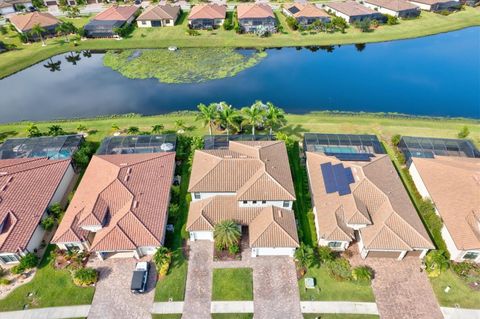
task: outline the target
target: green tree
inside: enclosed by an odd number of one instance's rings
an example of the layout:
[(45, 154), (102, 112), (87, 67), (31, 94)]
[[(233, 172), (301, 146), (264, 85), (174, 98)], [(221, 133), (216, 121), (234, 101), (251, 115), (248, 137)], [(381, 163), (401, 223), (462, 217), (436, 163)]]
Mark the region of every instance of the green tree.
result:
[(77, 132), (86, 132), (88, 130), (86, 126), (82, 124), (79, 124), (77, 127)]
[(97, 281), (98, 277), (98, 272), (93, 268), (88, 267), (84, 268), (81, 268), (73, 272), (72, 277), (74, 283), (79, 286), (86, 286), (94, 284)]
[(267, 108), (265, 112), (265, 125), (269, 128), (270, 134), (271, 136), (273, 133), (273, 129), (276, 128), (283, 126), (287, 123), (287, 121), (285, 117), (285, 113), (282, 109), (275, 106), (270, 102), (267, 102)]
[(225, 220), (215, 225), (214, 230), (214, 234), (215, 246), (219, 249), (227, 249), (233, 245), (238, 245), (241, 235), (240, 229), (236, 223), (232, 220)]
[(170, 263), (171, 261), (171, 254), (170, 250), (166, 247), (162, 246), (163, 247), (159, 247), (153, 256), (152, 260), (153, 260), (157, 268), (158, 269), (159, 269), (166, 263)]
[(245, 120), (246, 123), (252, 126), (252, 135), (255, 135), (255, 128), (260, 125), (263, 125), (264, 119), (264, 114), (265, 114), (264, 110), (260, 105), (261, 102), (257, 101), (256, 103), (249, 107), (242, 108), (242, 112), (244, 116)]
[(303, 243), (302, 242), (300, 246), (295, 252), (295, 253), (294, 257), (298, 267), (302, 269), (305, 269), (314, 265), (316, 260), (315, 255), (313, 249), (309, 246)]
[(151, 133), (156, 134), (161, 134), (164, 129), (164, 125), (160, 124), (155, 124), (157, 125), (153, 125), (152, 128)]
[(321, 264), (325, 264), (329, 262), (332, 262), (335, 258), (335, 257), (334, 253), (330, 247), (326, 246), (319, 246), (317, 250), (318, 254), (319, 261)]
[(70, 22), (62, 22), (57, 26), (55, 30), (56, 30), (57, 34), (62, 35), (65, 37), (65, 41), (68, 42), (69, 42), (69, 40), (68, 35), (73, 33), (77, 32), (77, 30), (75, 26)]
[(343, 34), (345, 31), (345, 30), (348, 26), (346, 22), (343, 18), (335, 16), (336, 17), (332, 17), (331, 22), (331, 27), (336, 30), (340, 30)]
[(185, 121), (180, 119), (176, 120), (175, 121), (175, 127), (177, 130), (177, 131), (181, 130), (185, 130), (186, 126)]
[(239, 116), (235, 109), (230, 105), (228, 105), (224, 102), (221, 102), (222, 106), (221, 110), (218, 112), (217, 119), (220, 125), (226, 130), (228, 136), (230, 134), (230, 130), (232, 127), (237, 129), (238, 131), (238, 123), (237, 119)]
[(373, 277), (373, 270), (367, 266), (356, 266), (352, 271), (352, 277), (355, 281), (360, 282), (370, 282)]
[(42, 134), (38, 128), (34, 123), (30, 123), (26, 130), (27, 133), (27, 137), (31, 138), (32, 137), (38, 137), (42, 135)]
[(290, 16), (286, 18), (286, 22), (289, 27), (293, 30), (297, 30), (299, 27), (299, 25), (297, 21), (294, 17)]
[(425, 264), (427, 272), (429, 277), (437, 277), (443, 272), (449, 268), (450, 264), (449, 260), (448, 260), (447, 256), (443, 250), (433, 250), (435, 251), (430, 251), (427, 255), (425, 259)]
[(36, 35), (40, 38), (42, 42), (42, 46), (45, 46), (46, 44), (44, 40), (43, 35), (46, 31), (41, 25), (37, 23), (32, 27), (31, 32), (32, 33)]
[(396, 134), (392, 136), (391, 141), (392, 145), (394, 146), (398, 146), (400, 142), (401, 138), (401, 135), (397, 134)]
[(463, 139), (468, 137), (470, 133), (469, 128), (466, 126), (465, 126), (459, 131), (458, 135), (457, 133), (458, 138), (462, 138)]
[(47, 135), (50, 136), (56, 136), (65, 135), (65, 131), (63, 129), (60, 125), (55, 125), (55, 124), (48, 127)]
[(132, 135), (138, 135), (140, 132), (139, 128), (136, 126), (129, 126), (127, 130), (127, 134)]
[(387, 16), (387, 24), (390, 25), (394, 25), (398, 24), (398, 18), (396, 16), (388, 15)]
[(111, 129), (116, 132), (120, 131), (120, 127), (116, 124), (115, 123), (111, 125)]
[(355, 23), (355, 26), (363, 32), (368, 32), (371, 30), (372, 22), (373, 21), (368, 18), (364, 19), (363, 19)]
[(200, 104), (197, 106), (200, 113), (196, 116), (196, 121), (202, 121), (203, 126), (206, 127), (208, 126), (209, 130), (209, 135), (212, 135), (212, 128), (214, 123), (217, 118), (218, 111), (217, 109), (217, 105), (216, 103), (212, 103), (207, 106), (204, 104)]
[(45, 7), (45, 5), (43, 1), (41, 0), (32, 0), (32, 5), (36, 8), (40, 8)]

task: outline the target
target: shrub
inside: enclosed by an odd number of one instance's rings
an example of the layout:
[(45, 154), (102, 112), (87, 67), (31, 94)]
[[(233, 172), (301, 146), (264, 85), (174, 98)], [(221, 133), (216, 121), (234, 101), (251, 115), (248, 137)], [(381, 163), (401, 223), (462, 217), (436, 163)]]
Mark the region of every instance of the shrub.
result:
[(358, 282), (370, 282), (373, 277), (373, 270), (370, 268), (366, 266), (357, 266), (359, 267), (355, 267), (352, 271), (352, 279)]
[(360, 32), (368, 32), (371, 30), (372, 22), (369, 18), (358, 21), (354, 23), (355, 27), (356, 27), (362, 31)]
[(0, 34), (5, 35), (9, 32), (8, 31), (7, 28), (3, 25), (1, 26), (0, 27)]
[(398, 18), (396, 16), (388, 15), (387, 16), (387, 25), (394, 25), (398, 24)]
[(180, 201), (180, 186), (178, 185), (173, 185), (171, 188), (171, 201), (175, 203), (181, 202)]
[(6, 278), (1, 278), (0, 281), (0, 285), (8, 285), (10, 284), (10, 280)]
[(458, 135), (457, 133), (458, 138), (467, 138), (470, 133), (469, 128), (466, 126), (465, 126), (459, 131)]
[(93, 284), (97, 281), (98, 277), (98, 273), (95, 269), (88, 267), (86, 268), (81, 268), (73, 272), (72, 278), (74, 283), (78, 286), (88, 286)]
[(290, 16), (286, 18), (286, 22), (289, 27), (293, 30), (298, 30), (299, 26), (297, 21), (294, 17)]
[(465, 278), (472, 274), (473, 273), (477, 272), (479, 276), (480, 274), (480, 266), (476, 266), (473, 262), (464, 261), (462, 262), (456, 263), (452, 263), (451, 267), (454, 272), (460, 277)]
[(233, 29), (233, 24), (230, 18), (227, 17), (224, 22), (223, 26), (224, 30), (227, 30), (228, 31)]
[(234, 255), (239, 253), (240, 252), (240, 248), (238, 244), (233, 244), (235, 245), (231, 245), (228, 249), (230, 254)]
[(351, 265), (350, 264), (348, 260), (344, 258), (338, 258), (328, 263), (328, 267), (330, 274), (334, 279), (339, 280), (350, 280), (352, 275)]
[(163, 263), (159, 269), (159, 276), (163, 277), (167, 275), (169, 269), (170, 263), (164, 263), (164, 265)]
[(200, 36), (200, 32), (197, 30), (191, 29), (187, 29), (186, 33), (188, 34), (186, 35), (193, 36)]
[(25, 269), (30, 269), (36, 267), (39, 261), (39, 257), (32, 253), (27, 253), (26, 255), (22, 257), (20, 261), (20, 265)]
[(22, 273), (26, 270), (22, 265), (18, 264), (18, 265), (13, 266), (10, 271), (12, 272), (10, 273), (17, 275)]
[(334, 261), (335, 257), (334, 253), (329, 246), (319, 246), (317, 251), (319, 260), (322, 264)]
[(48, 209), (48, 214), (53, 216), (54, 217), (58, 219), (63, 215), (63, 210), (60, 204), (61, 203), (53, 203)]
[(436, 250), (434, 251), (430, 251), (427, 255), (425, 261), (426, 269), (429, 277), (437, 277), (443, 272), (448, 269), (450, 264), (448, 258), (443, 250)]
[(168, 248), (164, 247), (159, 247), (155, 253), (152, 259), (158, 269), (162, 269), (160, 268), (165, 264), (170, 264), (171, 260), (171, 253)]
[(55, 225), (56, 221), (54, 217), (53, 216), (49, 216), (41, 220), (41, 225), (44, 230), (48, 231), (52, 230)]
[(169, 216), (176, 217), (179, 213), (180, 209), (179, 205), (175, 203), (171, 203), (169, 206)]
[(392, 145), (396, 147), (397, 146), (399, 145), (401, 139), (401, 135), (397, 134), (396, 134), (392, 136), (391, 141)]
[(73, 159), (75, 164), (78, 168), (85, 169), (90, 161), (91, 157), (92, 157), (96, 150), (96, 144), (92, 142), (84, 142), (79, 148), (73, 155)]

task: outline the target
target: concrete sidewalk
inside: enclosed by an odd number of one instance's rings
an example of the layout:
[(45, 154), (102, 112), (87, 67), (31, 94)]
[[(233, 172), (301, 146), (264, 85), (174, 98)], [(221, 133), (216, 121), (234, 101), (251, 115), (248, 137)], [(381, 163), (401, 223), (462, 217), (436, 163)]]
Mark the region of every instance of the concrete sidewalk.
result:
[(376, 303), (366, 302), (343, 302), (321, 301), (301, 301), (301, 309), (302, 313), (334, 313), (341, 314), (339, 313), (350, 314), (370, 314), (379, 315)]
[(445, 319), (480, 319), (480, 309), (471, 309), (453, 308), (441, 307), (441, 310)]
[(254, 313), (254, 302), (252, 301), (212, 301), (211, 304), (211, 313)]
[(56, 307), (33, 309), (21, 311), (0, 312), (0, 319), (59, 319), (74, 318), (87, 317), (90, 309), (90, 305), (83, 305), (79, 306), (74, 306)]
[(183, 313), (184, 302), (155, 302), (153, 305), (152, 309), (152, 313), (155, 314), (179, 314)]

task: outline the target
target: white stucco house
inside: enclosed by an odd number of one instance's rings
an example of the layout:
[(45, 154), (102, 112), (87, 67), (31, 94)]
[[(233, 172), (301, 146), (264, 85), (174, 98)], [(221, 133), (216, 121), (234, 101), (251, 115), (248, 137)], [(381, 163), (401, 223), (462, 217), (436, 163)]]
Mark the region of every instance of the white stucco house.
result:
[(377, 11), (384, 14), (401, 18), (407, 18), (416, 17), (420, 15), (420, 7), (404, 0), (364, 0), (363, 5), (369, 8)]
[(138, 27), (142, 28), (153, 27), (159, 27), (174, 26), (181, 12), (180, 6), (175, 6), (168, 4), (163, 5), (159, 5), (150, 7), (146, 9), (143, 13), (139, 15), (137, 19), (137, 23)]

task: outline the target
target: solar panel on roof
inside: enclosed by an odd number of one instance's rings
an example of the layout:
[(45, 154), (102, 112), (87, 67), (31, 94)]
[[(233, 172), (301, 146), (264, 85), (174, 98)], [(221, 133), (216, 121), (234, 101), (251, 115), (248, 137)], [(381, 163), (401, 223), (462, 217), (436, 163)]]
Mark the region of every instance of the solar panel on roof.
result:
[(352, 172), (350, 168), (345, 168), (341, 163), (334, 165), (330, 163), (325, 163), (320, 165), (324, 182), (326, 193), (333, 193), (337, 192), (341, 196), (346, 195), (351, 193), (350, 184), (355, 182)]
[(337, 189), (333, 171), (331, 163), (323, 163), (325, 164), (321, 164), (321, 169), (325, 187), (327, 193), (333, 193), (337, 191)]
[(299, 12), (300, 11), (296, 6), (292, 6), (292, 7), (288, 9), (292, 14), (295, 14)]

